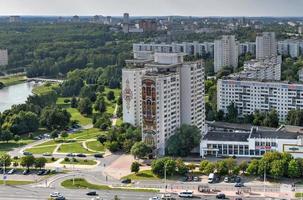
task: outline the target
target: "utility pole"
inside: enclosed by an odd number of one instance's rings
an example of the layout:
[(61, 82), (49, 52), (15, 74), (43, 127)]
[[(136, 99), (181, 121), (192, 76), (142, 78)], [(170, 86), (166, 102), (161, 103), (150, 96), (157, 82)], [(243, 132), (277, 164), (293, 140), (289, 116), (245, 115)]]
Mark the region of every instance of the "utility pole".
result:
[(262, 192), (264, 192), (264, 196), (265, 196), (266, 188), (266, 163), (265, 161), (264, 168), (264, 189), (263, 187), (264, 191)]
[(6, 161), (4, 158), (3, 168), (4, 172), (3, 170), (3, 184), (6, 185), (6, 169), (5, 164), (6, 166)]

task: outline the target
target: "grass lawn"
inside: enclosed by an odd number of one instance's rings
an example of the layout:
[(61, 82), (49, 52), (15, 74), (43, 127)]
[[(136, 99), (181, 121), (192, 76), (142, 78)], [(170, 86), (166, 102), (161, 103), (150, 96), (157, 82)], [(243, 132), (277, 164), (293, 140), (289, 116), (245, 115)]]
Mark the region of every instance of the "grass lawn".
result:
[[(24, 185), (34, 183), (34, 181), (21, 181), (17, 180), (19, 181), (15, 180), (7, 180), (6, 183), (8, 185)], [(3, 180), (0, 180), (0, 184), (3, 185), (4, 184)]]
[(119, 97), (121, 94), (121, 89), (115, 89), (105, 88), (104, 92), (103, 93), (106, 105), (107, 105), (107, 109), (106, 112), (110, 114), (113, 114), (115, 109), (116, 103), (116, 102), (112, 102), (108, 100), (106, 96), (109, 91), (113, 91), (115, 96), (115, 101), (117, 101)]
[(60, 164), (67, 164), (82, 165), (96, 165), (97, 163), (96, 161), (92, 160), (81, 159), (77, 159), (77, 161), (75, 162), (73, 162), (73, 159), (70, 159), (70, 161), (64, 161), (64, 159), (61, 163), (60, 161)]
[(0, 82), (4, 83), (6, 86), (13, 85), (24, 82), (26, 80), (26, 76), (24, 75), (16, 75), (14, 76), (4, 77), (0, 78)]
[(51, 153), (55, 150), (56, 146), (57, 145), (51, 145), (53, 146), (48, 146), (42, 147), (44, 146), (40, 147), (35, 147), (28, 149), (24, 150), (30, 152), (34, 154), (40, 154), (47, 153)]
[(71, 115), (71, 120), (75, 120), (79, 122), (79, 124), (83, 126), (87, 125), (92, 124), (92, 119), (88, 117), (83, 116), (76, 108), (69, 108), (71, 107), (67, 108), (67, 110)]
[(126, 176), (121, 179), (123, 179), (128, 178), (132, 180), (160, 180), (160, 178), (155, 175), (150, 171), (152, 170), (142, 170), (144, 171), (140, 171), (136, 174), (134, 173)]
[(103, 152), (105, 151), (105, 147), (98, 141), (90, 141), (86, 142), (86, 144), (88, 148), (93, 150), (96, 151)]
[(15, 148), (17, 148), (28, 144), (33, 141), (31, 140), (22, 140), (17, 143), (14, 141), (9, 141), (8, 143), (4, 142), (0, 142), (0, 152), (4, 152), (11, 151)]
[(96, 128), (92, 128), (90, 129), (84, 130), (71, 134), (70, 133), (67, 139), (84, 139), (82, 140), (88, 139), (97, 138), (97, 136), (99, 136), (102, 132), (102, 131)]
[(83, 148), (81, 143), (72, 143), (70, 144), (62, 144), (59, 149), (58, 151), (61, 153), (83, 153), (88, 154), (93, 153)]
[(116, 126), (121, 126), (123, 124), (123, 120), (120, 118), (118, 118), (116, 122)]
[(125, 190), (139, 192), (158, 192), (158, 190), (149, 189), (145, 189), (133, 188), (135, 189), (129, 188), (113, 188), (107, 185), (98, 185), (87, 182), (85, 179), (80, 178), (76, 178), (75, 180), (75, 184), (73, 186), (73, 179), (69, 179), (62, 182), (61, 185), (62, 186), (69, 189), (84, 189), (101, 190)]
[(45, 83), (45, 84), (35, 87), (32, 92), (35, 94), (40, 95), (46, 94), (51, 92), (55, 90), (55, 89), (59, 87), (59, 84), (57, 83)]
[(66, 102), (68, 103), (64, 102), (64, 100), (68, 99), (66, 100), (71, 100), (71, 98), (69, 97), (59, 97), (57, 100), (56, 104), (63, 107), (69, 107), (70, 106), (70, 102)]

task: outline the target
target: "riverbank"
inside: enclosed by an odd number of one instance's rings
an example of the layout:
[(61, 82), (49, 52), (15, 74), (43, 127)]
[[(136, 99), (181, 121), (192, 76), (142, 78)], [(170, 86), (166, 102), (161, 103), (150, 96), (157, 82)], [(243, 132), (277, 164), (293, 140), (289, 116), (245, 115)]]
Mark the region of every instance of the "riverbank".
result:
[(25, 82), (27, 78), (25, 75), (12, 75), (14, 76), (10, 76), (0, 77), (0, 82), (2, 82), (5, 86), (5, 87), (14, 85)]

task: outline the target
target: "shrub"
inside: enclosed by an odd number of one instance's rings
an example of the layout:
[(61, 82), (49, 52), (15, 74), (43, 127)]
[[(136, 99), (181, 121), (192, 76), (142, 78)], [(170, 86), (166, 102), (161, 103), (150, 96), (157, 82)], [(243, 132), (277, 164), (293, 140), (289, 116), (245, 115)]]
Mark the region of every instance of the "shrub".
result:
[(64, 160), (66, 162), (70, 162), (70, 159), (67, 157), (65, 157)]

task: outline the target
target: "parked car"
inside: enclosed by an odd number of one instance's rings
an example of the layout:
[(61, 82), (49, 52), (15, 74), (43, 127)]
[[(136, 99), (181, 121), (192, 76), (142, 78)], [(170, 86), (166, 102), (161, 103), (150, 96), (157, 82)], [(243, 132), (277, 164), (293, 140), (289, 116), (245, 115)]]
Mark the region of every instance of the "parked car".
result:
[(45, 170), (39, 170), (37, 174), (38, 176), (39, 174), (39, 176), (44, 174)]
[(242, 198), (238, 197), (237, 197), (233, 200), (242, 200)]
[(44, 153), (41, 155), (46, 156), (52, 156), (52, 154), (50, 153)]
[(30, 171), (27, 169), (25, 169), (22, 174), (25, 175), (29, 174)]
[(96, 191), (89, 191), (91, 192), (87, 192), (86, 195), (91, 196), (97, 196), (98, 195)]
[(216, 199), (225, 199), (226, 197), (227, 196), (223, 193), (218, 194), (216, 195)]
[(230, 178), (226, 176), (224, 179), (224, 182), (227, 183), (230, 181)]
[(77, 154), (78, 157), (86, 157), (86, 155), (81, 153)]
[(149, 200), (161, 200), (161, 198), (159, 197), (153, 197), (149, 198)]
[(43, 175), (47, 175), (52, 171), (50, 170), (45, 170), (43, 174)]
[(103, 158), (103, 154), (99, 153), (98, 154), (94, 154), (94, 157), (97, 158)]
[(121, 182), (122, 183), (126, 184), (130, 184), (131, 183), (131, 179), (127, 178), (126, 179), (122, 179)]
[(240, 183), (241, 181), (241, 177), (237, 176), (235, 179), (235, 181), (236, 183)]
[(30, 152), (23, 152), (23, 155), (28, 156), (28, 155), (32, 155), (32, 153)]
[(244, 184), (242, 183), (237, 183), (236, 182), (235, 187), (244, 187)]
[(17, 170), (13, 168), (7, 172), (9, 173), (7, 174), (12, 174)]
[(199, 177), (195, 177), (194, 176), (193, 181), (197, 182), (201, 180), (200, 179)]
[(174, 197), (173, 198), (171, 194), (162, 194), (161, 199), (162, 200), (176, 200)]

